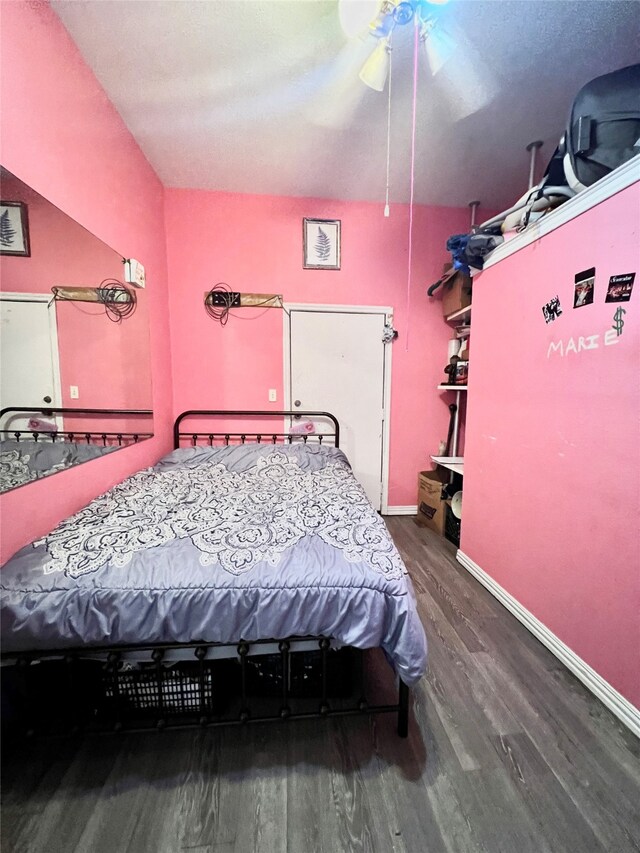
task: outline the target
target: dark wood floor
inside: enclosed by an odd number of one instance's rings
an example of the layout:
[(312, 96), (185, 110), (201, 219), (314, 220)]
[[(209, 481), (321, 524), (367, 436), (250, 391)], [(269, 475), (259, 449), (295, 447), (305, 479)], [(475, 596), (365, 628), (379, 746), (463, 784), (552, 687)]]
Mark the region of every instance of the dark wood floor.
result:
[[(84, 853), (346, 853), (377, 850), (381, 853), (499, 853), (586, 853), (640, 850), (640, 783), (638, 741), (454, 560), (455, 548), (404, 517), (387, 521), (412, 575), (430, 645), (430, 671), (413, 694), (414, 709), (409, 740), (397, 739), (392, 716), (257, 726), (245, 729), (95, 737), (73, 744), (57, 741), (34, 742), (5, 761), (3, 784), (2, 852)], [(382, 660), (375, 671), (384, 680), (386, 664)]]

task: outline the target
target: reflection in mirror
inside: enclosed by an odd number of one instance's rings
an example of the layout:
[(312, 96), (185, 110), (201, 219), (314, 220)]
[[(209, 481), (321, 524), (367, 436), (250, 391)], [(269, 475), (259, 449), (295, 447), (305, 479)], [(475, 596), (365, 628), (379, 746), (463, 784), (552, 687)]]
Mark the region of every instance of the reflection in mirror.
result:
[(0, 493), (150, 437), (153, 431), (147, 299), (145, 291), (124, 283), (123, 257), (109, 247), (9, 172), (0, 168), (0, 390)]

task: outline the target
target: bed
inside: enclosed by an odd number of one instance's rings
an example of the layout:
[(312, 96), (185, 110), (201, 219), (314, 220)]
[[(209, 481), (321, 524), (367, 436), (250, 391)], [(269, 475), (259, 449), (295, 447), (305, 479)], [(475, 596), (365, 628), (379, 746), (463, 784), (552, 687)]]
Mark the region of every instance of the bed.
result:
[[(17, 662), (23, 674), (37, 661), (66, 660), (72, 691), (82, 662), (99, 661), (106, 678), (111, 717), (117, 727), (126, 727), (125, 710), (152, 689), (153, 698), (145, 703), (162, 727), (176, 722), (177, 693), (187, 694), (186, 706), (203, 725), (254, 720), (249, 704), (253, 656), (262, 656), (261, 676), (276, 683), (280, 701), (274, 715), (258, 714), (257, 719), (383, 710), (398, 712), (398, 733), (407, 736), (408, 690), (426, 671), (426, 642), (408, 574), (380, 516), (373, 510), (339, 446), (339, 424), (329, 413), (294, 413), (326, 420), (334, 426), (330, 434), (294, 436), (288, 433), (186, 431), (185, 420), (201, 425), (204, 418), (292, 417), (291, 412), (226, 412), (203, 410), (181, 413), (174, 426), (174, 450), (151, 468), (131, 476), (39, 540), (17, 553), (2, 569), (2, 659)], [(399, 680), (398, 700), (384, 706), (368, 704), (360, 687), (355, 708), (331, 702), (329, 668), (339, 649), (381, 648)], [(221, 719), (212, 704), (215, 661), (232, 659), (239, 702), (233, 719)], [(296, 713), (290, 705), (297, 679), (319, 687), (318, 706)]]

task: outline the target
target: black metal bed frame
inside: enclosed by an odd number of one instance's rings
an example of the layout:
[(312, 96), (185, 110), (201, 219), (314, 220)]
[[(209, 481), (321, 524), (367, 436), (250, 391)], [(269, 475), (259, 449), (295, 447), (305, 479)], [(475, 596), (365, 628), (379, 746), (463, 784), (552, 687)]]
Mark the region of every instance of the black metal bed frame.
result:
[[(365, 696), (362, 651), (343, 647), (358, 654), (356, 691), (335, 707), (329, 686), (333, 646), (329, 637), (290, 637), (282, 640), (241, 641), (237, 643), (150, 644), (142, 646), (112, 646), (2, 654), (3, 660), (15, 664), (18, 685), (13, 694), (17, 697), (21, 731), (29, 735), (38, 733), (42, 727), (43, 698), (46, 702), (47, 725), (51, 725), (50, 687), (43, 691), (37, 680), (39, 664), (57, 662), (55, 688), (65, 710), (61, 733), (142, 732), (152, 730), (219, 727), (288, 720), (298, 720), (380, 713), (397, 713), (397, 733), (403, 738), (408, 736), (409, 689), (400, 679), (397, 704), (370, 704)], [(280, 701), (276, 709), (262, 710), (252, 713), (251, 701), (261, 704), (261, 698), (254, 696), (248, 684), (249, 662), (253, 657), (259, 667), (262, 659), (273, 669), (275, 659), (279, 672), (270, 704)], [(292, 658), (307, 654), (314, 646), (320, 659), (319, 695), (300, 697), (291, 684)], [(239, 668), (236, 698), (240, 704), (232, 716), (219, 711), (215, 665), (219, 661), (235, 661)], [(102, 692), (100, 700), (88, 703), (87, 663), (99, 669)], [(192, 667), (186, 674), (179, 668), (185, 664)], [(297, 711), (291, 704), (292, 699), (301, 706)], [(309, 710), (310, 702), (316, 701), (315, 710)], [(131, 669), (132, 661), (142, 669)]]
[[(397, 734), (404, 739), (408, 734), (410, 696), (408, 686), (399, 678), (398, 701), (391, 704), (369, 704), (365, 697), (361, 650), (344, 647), (358, 654), (358, 695), (355, 705), (332, 707), (328, 686), (332, 648), (338, 648), (331, 637), (307, 636), (249, 641), (242, 639), (233, 643), (187, 643), (89, 647), (1, 654), (2, 661), (16, 664), (19, 684), (17, 691), (25, 730), (32, 731), (34, 696), (29, 676), (35, 670), (34, 664), (56, 660), (64, 662), (65, 694), (68, 698), (69, 724), (74, 731), (94, 728), (95, 719), (85, 719), (80, 711), (85, 690), (79, 668), (81, 662), (100, 661), (103, 680), (109, 702), (100, 728), (109, 731), (140, 731), (150, 729), (183, 728), (198, 725), (203, 727), (377, 713), (397, 713)], [(332, 439), (338, 448), (340, 431), (337, 419), (328, 412), (217, 410), (189, 410), (178, 415), (174, 427), (174, 447), (179, 448), (184, 438), (194, 447), (201, 438), (211, 447), (217, 440), (229, 446), (235, 438), (241, 445), (252, 439), (259, 443), (266, 437), (271, 443), (315, 440)], [(288, 433), (268, 432), (182, 432), (179, 427), (187, 417), (324, 417), (330, 419), (334, 427), (333, 433), (292, 436)], [(267, 656), (278, 661), (279, 707), (275, 713), (252, 714), (247, 678), (249, 658)], [(292, 657), (315, 649), (320, 659), (320, 693), (316, 710), (296, 710), (291, 707), (292, 690), (290, 681)], [(213, 666), (216, 660), (231, 660), (239, 662), (239, 709), (234, 717), (218, 714), (212, 704)], [(130, 703), (136, 700), (153, 713), (139, 725), (131, 721)], [(179, 668), (181, 662), (196, 668), (196, 675), (185, 680)], [(146, 667), (140, 675), (132, 674), (127, 668), (131, 661)]]
[[(71, 431), (57, 430), (53, 431), (35, 430), (14, 430), (10, 428), (0, 429), (0, 434), (13, 438), (18, 442), (25, 440), (37, 442), (41, 440), (54, 442), (58, 441), (81, 442), (94, 446), (101, 441), (104, 447), (114, 447), (110, 442), (115, 441), (119, 447), (126, 446), (151, 437), (153, 433), (129, 432), (86, 431), (82, 430)], [(7, 414), (32, 414), (36, 413), (48, 417), (59, 415), (92, 416), (108, 417), (119, 416), (152, 416), (152, 410), (142, 409), (81, 409), (65, 407), (61, 408), (13, 407), (8, 407), (0, 410), (0, 419)]]
[[(332, 413), (321, 411), (289, 411), (255, 410), (187, 410), (179, 415), (174, 424), (174, 448), (178, 449), (181, 445), (181, 439), (187, 438), (193, 446), (197, 445), (199, 438), (205, 439), (211, 447), (217, 439), (228, 446), (236, 438), (240, 444), (254, 440), (260, 444), (265, 437), (273, 444), (277, 444), (280, 438), (284, 444), (302, 440), (305, 444), (310, 440), (322, 444), (323, 439), (333, 439), (333, 445), (339, 448), (340, 428), (337, 418)], [(251, 432), (237, 433), (223, 432), (219, 433), (203, 432), (180, 432), (180, 426), (182, 421), (190, 417), (209, 417), (211, 416), (234, 417), (289, 417), (297, 419), (304, 417), (323, 417), (328, 419), (333, 423), (334, 431), (326, 433), (302, 434), (281, 433), (268, 431), (263, 433)]]

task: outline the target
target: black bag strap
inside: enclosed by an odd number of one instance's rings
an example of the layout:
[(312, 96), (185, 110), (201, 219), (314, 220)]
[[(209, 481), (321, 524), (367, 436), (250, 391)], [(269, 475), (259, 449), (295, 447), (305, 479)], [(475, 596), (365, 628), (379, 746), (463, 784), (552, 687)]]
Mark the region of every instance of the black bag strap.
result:
[(527, 208), (523, 216), (522, 225), (522, 229), (527, 227), (536, 202), (542, 198), (544, 194), (545, 187), (551, 183), (559, 183), (559, 174), (562, 173), (562, 182), (565, 182), (562, 160), (564, 152), (564, 139), (561, 139), (559, 144), (550, 159), (546, 169), (544, 175), (537, 188), (533, 187), (530, 195), (527, 201)]
[[(605, 124), (616, 124), (623, 121), (633, 121), (640, 124), (640, 110), (628, 110), (626, 111), (612, 111), (599, 114), (596, 120), (591, 115), (579, 115), (573, 123), (571, 130), (571, 137), (573, 153), (577, 156), (589, 155), (589, 159), (606, 167), (612, 169), (621, 163), (621, 154), (628, 160), (633, 154), (633, 148), (626, 145), (622, 147), (611, 146), (597, 143), (595, 129)], [(597, 157), (590, 153), (598, 151)]]
[(599, 165), (611, 171), (618, 167), (640, 153), (640, 148), (634, 148), (630, 147), (622, 148), (610, 148), (605, 146), (596, 148), (593, 152), (585, 153), (576, 153), (576, 156), (583, 160)]

